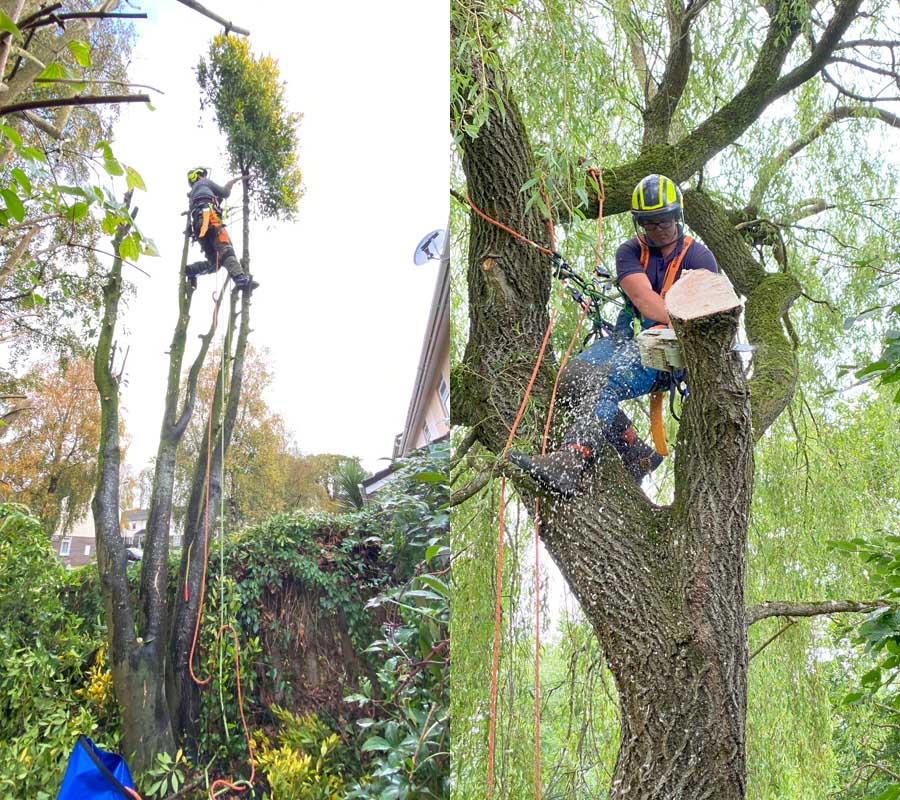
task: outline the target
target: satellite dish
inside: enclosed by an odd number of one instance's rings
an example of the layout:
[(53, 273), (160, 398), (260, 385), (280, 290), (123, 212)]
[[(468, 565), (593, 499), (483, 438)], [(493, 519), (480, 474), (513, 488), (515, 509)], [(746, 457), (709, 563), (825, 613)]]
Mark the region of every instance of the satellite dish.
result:
[(425, 264), (428, 260), (440, 258), (443, 249), (446, 236), (446, 232), (442, 229), (437, 229), (428, 234), (420, 241), (415, 250), (414, 255), (414, 262), (417, 266)]

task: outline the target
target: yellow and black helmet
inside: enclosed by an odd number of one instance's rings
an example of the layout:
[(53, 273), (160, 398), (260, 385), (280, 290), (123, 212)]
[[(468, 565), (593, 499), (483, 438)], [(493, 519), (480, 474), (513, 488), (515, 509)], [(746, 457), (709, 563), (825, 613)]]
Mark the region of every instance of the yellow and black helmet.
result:
[(207, 167), (201, 167), (195, 167), (188, 171), (187, 176), (188, 180), (191, 185), (201, 178), (207, 177), (209, 171)]
[(633, 221), (638, 225), (647, 220), (665, 215), (669, 215), (680, 223), (683, 219), (682, 200), (682, 192), (674, 181), (665, 176), (657, 174), (651, 174), (642, 179), (635, 188), (632, 195), (631, 210)]

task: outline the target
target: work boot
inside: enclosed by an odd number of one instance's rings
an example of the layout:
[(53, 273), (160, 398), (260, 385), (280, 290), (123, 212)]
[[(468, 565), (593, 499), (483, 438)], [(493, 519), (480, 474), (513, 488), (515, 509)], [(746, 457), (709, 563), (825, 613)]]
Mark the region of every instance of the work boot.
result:
[(526, 472), (540, 484), (563, 497), (571, 497), (577, 493), (580, 478), (591, 463), (591, 449), (585, 446), (573, 443), (565, 446), (561, 450), (544, 455), (531, 456), (520, 452), (509, 452), (509, 460)]
[(638, 438), (622, 453), (622, 462), (626, 469), (640, 485), (644, 477), (651, 473), (661, 465), (663, 458), (651, 447)]
[(646, 475), (655, 470), (662, 462), (662, 457), (639, 437), (628, 416), (619, 409), (611, 427), (605, 432), (605, 436), (619, 455), (627, 471), (640, 483)]
[(197, 276), (201, 274), (207, 274), (210, 270), (210, 264), (205, 260), (187, 264), (185, 268), (185, 277), (195, 290), (197, 286)]
[(246, 274), (240, 274), (233, 276), (233, 280), (234, 288), (238, 290), (243, 290), (247, 289), (251, 292), (256, 289), (260, 284), (254, 280), (251, 280)]

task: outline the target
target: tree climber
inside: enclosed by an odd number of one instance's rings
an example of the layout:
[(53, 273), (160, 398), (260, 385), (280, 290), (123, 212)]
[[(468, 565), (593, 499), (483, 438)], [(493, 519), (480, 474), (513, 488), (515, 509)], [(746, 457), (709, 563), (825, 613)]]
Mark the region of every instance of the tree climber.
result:
[(710, 250), (684, 233), (682, 193), (673, 180), (655, 173), (642, 179), (632, 193), (631, 213), (637, 235), (620, 246), (616, 253), (617, 282), (626, 299), (625, 309), (620, 313), (611, 336), (599, 338), (585, 350), (568, 361), (559, 379), (559, 400), (570, 409), (572, 422), (564, 435), (561, 450), (534, 457), (511, 451), (509, 458), (541, 484), (566, 498), (576, 493), (580, 477), (593, 462), (602, 439), (606, 439), (620, 455), (625, 466), (638, 482), (660, 465), (662, 458), (638, 437), (628, 417), (618, 407), (620, 402), (667, 388), (670, 373), (642, 366), (635, 337), (635, 321), (639, 319), (641, 329), (670, 324), (663, 297), (685, 269), (706, 269), (717, 273), (717, 263)]
[(204, 167), (195, 167), (186, 174), (191, 188), (189, 194), (190, 223), (194, 239), (199, 242), (207, 260), (187, 264), (185, 274), (192, 286), (196, 287), (196, 275), (214, 273), (221, 266), (225, 267), (233, 282), (236, 289), (256, 289), (259, 283), (250, 280), (243, 272), (241, 264), (236, 255), (222, 217), (221, 202), (228, 197), (234, 184), (249, 179), (248, 174), (237, 177), (220, 186), (208, 178), (208, 169)]

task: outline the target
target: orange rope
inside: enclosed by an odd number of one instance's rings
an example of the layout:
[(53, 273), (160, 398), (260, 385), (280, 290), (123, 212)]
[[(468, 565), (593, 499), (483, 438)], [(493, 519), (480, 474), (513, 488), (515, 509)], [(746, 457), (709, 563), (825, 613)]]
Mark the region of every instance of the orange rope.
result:
[(522, 234), (512, 229), (489, 216), (475, 205), (466, 192), (466, 198), (470, 206), (476, 213), (487, 221), (503, 230), (518, 239), (536, 248), (541, 252), (547, 255), (552, 255), (553, 251), (533, 241)]
[[(193, 639), (188, 664), (192, 680), (199, 686), (207, 686), (213, 678), (212, 673), (204, 679), (198, 678), (193, 669), (194, 658), (198, 640), (206, 586), (209, 536), (209, 498), (210, 494), (212, 422), (215, 392), (211, 394), (208, 418), (207, 445), (207, 463), (205, 481), (205, 495), (202, 580), (200, 586), (200, 595)], [(255, 762), (253, 752), (253, 744), (243, 710), (241, 679), (239, 659), (239, 644), (236, 631), (232, 625), (226, 624), (219, 627), (214, 641), (218, 648), (223, 631), (230, 630), (233, 638), (237, 695), (242, 725), (248, 749), (251, 772), (246, 786), (237, 786), (224, 779), (218, 779), (209, 786), (209, 797), (214, 800), (216, 787), (220, 785), (235, 792), (243, 792), (253, 783), (255, 776)], [(215, 334), (218, 318), (218, 300), (215, 301), (212, 329)], [(189, 599), (186, 573), (184, 590), (185, 600)], [(219, 292), (224, 291), (224, 282), (219, 288)], [(222, 398), (223, 403), (225, 395), (223, 391)]]
[[(501, 477), (496, 587), (495, 594), (495, 623), (491, 681), (491, 699), (490, 704), (487, 800), (493, 797), (495, 751), (496, 708), (498, 675), (500, 627), (502, 619), (502, 579), (506, 476)], [(541, 798), (541, 730), (540, 667), (540, 497), (535, 506), (535, 742), (535, 790), (536, 800)], [(545, 248), (487, 215), (476, 206), (467, 193), (466, 198), (472, 208), (478, 215), (520, 240), (535, 247), (544, 254), (553, 255), (556, 248), (555, 234), (549, 197), (542, 180), (542, 194), (547, 210), (551, 249)], [(555, 308), (551, 313), (534, 368), (501, 456), (505, 455), (512, 441), (523, 414), (541, 364), (554, 323), (556, 312)], [(555, 379), (542, 438), (541, 454), (545, 453), (554, 409), (559, 379), (579, 335), (589, 308), (584, 305), (574, 333), (565, 352)], [(598, 239), (596, 247), (597, 264), (600, 264), (604, 191), (600, 172), (594, 168), (588, 171), (598, 183)]]

